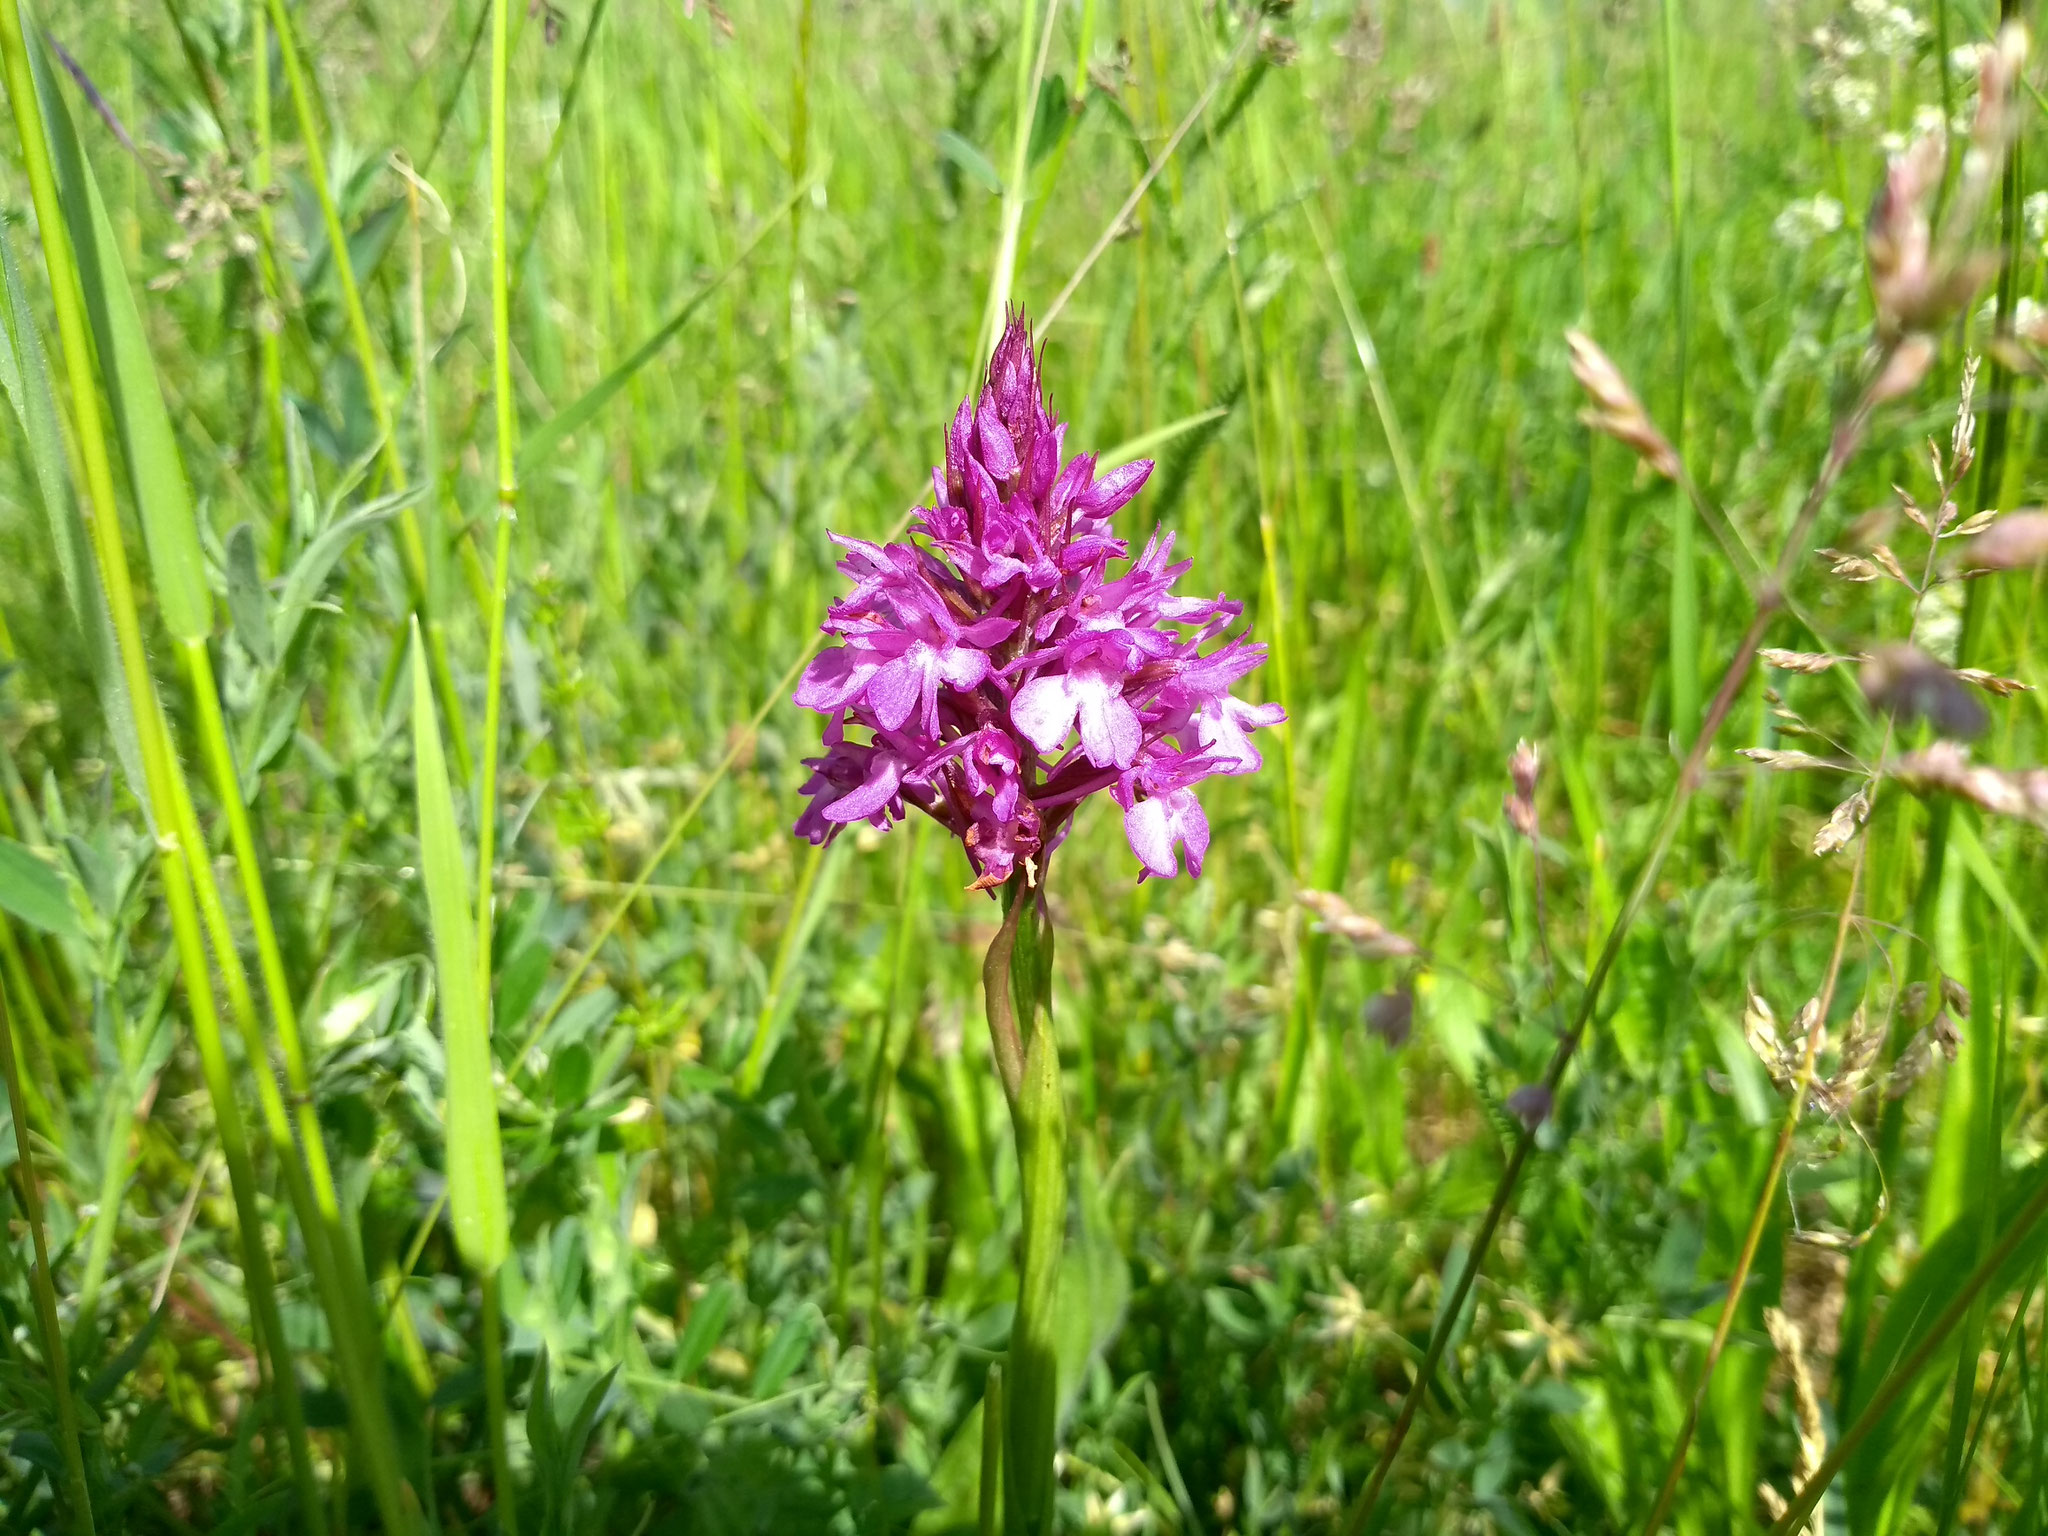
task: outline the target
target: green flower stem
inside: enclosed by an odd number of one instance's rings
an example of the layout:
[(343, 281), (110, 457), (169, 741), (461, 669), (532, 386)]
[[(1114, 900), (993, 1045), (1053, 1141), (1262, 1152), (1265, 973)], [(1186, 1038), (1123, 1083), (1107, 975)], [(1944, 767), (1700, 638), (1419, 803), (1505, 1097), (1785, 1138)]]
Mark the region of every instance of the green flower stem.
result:
[(482, 1350), (497, 1526), (501, 1536), (515, 1536), (517, 1528), (515, 1486), (510, 1465), (499, 1271), (493, 1270), (481, 1278)]
[(1033, 886), (1021, 872), (1004, 888), (1005, 922), (989, 951), (983, 978), (992, 1032), (1004, 1018), (1023, 1034), (1021, 1066), (1011, 1101), (1022, 1193), (1022, 1225), (1018, 1296), (1003, 1387), (1003, 1503), (1005, 1536), (1047, 1536), (1053, 1528), (1054, 1458), (1057, 1436), (1058, 1384), (1055, 1324), (1060, 1263), (1066, 1222), (1065, 1115), (1057, 1049), (1050, 1018), (1050, 982), (1053, 936), (1041, 885)]
[(39, 1185), (29, 1148), (27, 1110), (12, 1037), (12, 1023), (3, 993), (0, 993), (0, 1073), (4, 1073), (15, 1140), (21, 1203), (31, 1232), (35, 1262), (31, 1278), (45, 1365), (59, 1420), (59, 1444), (64, 1463), (65, 1502), (69, 1504), (73, 1528), (83, 1536), (93, 1536), (95, 1528), (84, 1469), (77, 1408), (74, 1399), (50, 1264)]
[[(318, 198), (351, 337), (374, 422), (380, 435), (386, 476), (395, 492), (405, 490), (410, 482), (398, 448), (394, 415), (383, 384), (376, 351), (341, 220), (328, 175), (317, 116), (284, 0), (268, 0), (307, 163), (307, 171)], [(452, 736), (450, 747), (458, 779), (467, 784), (471, 776), (467, 733), (449, 659), (445, 633), (432, 600), (425, 543), (415, 511), (409, 504), (398, 513), (400, 551), (428, 645), (430, 666)]]

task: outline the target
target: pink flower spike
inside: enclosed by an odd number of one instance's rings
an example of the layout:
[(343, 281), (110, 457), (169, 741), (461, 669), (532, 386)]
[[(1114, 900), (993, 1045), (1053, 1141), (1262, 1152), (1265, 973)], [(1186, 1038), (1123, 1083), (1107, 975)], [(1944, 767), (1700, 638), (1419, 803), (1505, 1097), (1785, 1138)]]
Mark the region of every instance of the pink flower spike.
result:
[(1212, 774), (1248, 774), (1261, 764), (1250, 733), (1285, 718), (1278, 705), (1238, 702), (1229, 690), (1264, 660), (1264, 648), (1227, 631), (1242, 609), (1225, 598), (1180, 597), (1172, 590), (1191, 562), (1174, 560), (1172, 535), (1157, 531), (1134, 561), (1108, 521), (1143, 488), (1153, 466), (1141, 460), (1097, 475), (1091, 454), (1066, 455), (1065, 428), (1048, 409), (1029, 328), (1020, 318), (1005, 330), (981, 387), (952, 417), (928, 506), (917, 510), (911, 539), (884, 546), (836, 535), (850, 591), (829, 607), (823, 630), (840, 643), (813, 659), (796, 690), (796, 703), (827, 715), (824, 755), (812, 759), (797, 834), (823, 844), (856, 821), (884, 827), (916, 805), (958, 837), (976, 873), (973, 889), (990, 889), (1026, 872), (1035, 884), (1086, 800), (1106, 790), (1125, 813), (1126, 834), (1147, 878), (1201, 871), (1209, 829), (1193, 787)]

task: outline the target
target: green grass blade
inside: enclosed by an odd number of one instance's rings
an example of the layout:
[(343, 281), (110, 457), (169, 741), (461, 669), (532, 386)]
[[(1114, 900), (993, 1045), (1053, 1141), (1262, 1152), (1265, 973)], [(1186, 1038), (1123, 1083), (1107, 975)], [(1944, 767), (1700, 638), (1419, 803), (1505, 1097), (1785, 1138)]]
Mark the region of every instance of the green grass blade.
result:
[(1228, 415), (1233, 406), (1225, 403), (1182, 417), (1120, 444), (1097, 457), (1097, 471), (1106, 471), (1150, 454), (1188, 433), (1204, 427)]
[(765, 238), (825, 174), (828, 166), (820, 165), (784, 198), (775, 210), (761, 220), (744, 240), (730, 262), (685, 300), (636, 350), (578, 398), (524, 435), (517, 462), (517, 472), (522, 478), (532, 475), (552, 454), (561, 441), (595, 418), (620, 391), (664, 349), (711, 296), (742, 266)]
[(118, 243), (94, 177), (40, 48), (30, 51), (37, 91), (49, 129), (61, 203), (76, 259), (104, 379), (149, 554), (154, 588), (166, 627), (179, 640), (200, 640), (212, 634), (212, 605), (191, 495), (139, 314), (121, 260)]
[(0, 838), (0, 910), (43, 932), (62, 937), (82, 940), (85, 935), (68, 887), (55, 868), (41, 860), (25, 846), (11, 839)]
[(0, 995), (0, 1072), (4, 1075), (20, 1177), (23, 1212), (31, 1231), (34, 1256), (32, 1280), (37, 1322), (44, 1354), (44, 1367), (59, 1419), (58, 1441), (64, 1469), (64, 1503), (70, 1506), (71, 1525), (82, 1536), (93, 1536), (95, 1525), (81, 1448), (79, 1421), (59, 1314), (45, 1228), (39, 1183), (29, 1152), (26, 1131), (29, 1122), (13, 1040), (13, 1025), (4, 1001)]
[(509, 1222), (490, 1045), (477, 987), (474, 940), (465, 866), (424, 646), (415, 631), (413, 650), (413, 730), (421, 875), (427, 895), (446, 1060), (446, 1174), (455, 1239), (465, 1261), (482, 1276), (495, 1273), (509, 1252)]
[(744, 1099), (757, 1093), (796, 999), (790, 980), (835, 896), (850, 850), (849, 841), (841, 838), (828, 847), (809, 849), (792, 903), (791, 914), (778, 947), (767, 990), (745, 1058), (735, 1078), (735, 1091)]
[(0, 230), (0, 261), (6, 288), (4, 348), (0, 348), (0, 378), (22, 429), (51, 535), (51, 544), (116, 755), (133, 793), (146, 804), (146, 789), (132, 706), (121, 672), (112, 625), (93, 563), (87, 530), (80, 516), (65, 461), (47, 356), (10, 239)]

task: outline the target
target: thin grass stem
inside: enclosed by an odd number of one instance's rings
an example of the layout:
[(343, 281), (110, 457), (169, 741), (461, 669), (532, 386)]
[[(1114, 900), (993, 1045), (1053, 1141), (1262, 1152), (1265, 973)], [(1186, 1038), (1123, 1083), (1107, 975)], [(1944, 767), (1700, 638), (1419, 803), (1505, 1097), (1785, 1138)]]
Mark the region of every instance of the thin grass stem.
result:
[(1035, 321), (1035, 332), (1042, 338), (1050, 329), (1076, 291), (1108, 247), (1124, 232), (1129, 220), (1159, 175), (1172, 161), (1187, 133), (1201, 120), (1223, 84), (1231, 77), (1257, 42), (1258, 26), (1249, 24), (1235, 49), (1215, 72), (1205, 88), (1117, 210), (1049, 306)]
[(1016, 278), (1023, 218), (1028, 195), (1029, 147), (1036, 118), (1037, 101), (1059, 7), (1057, 0), (1046, 0), (1044, 18), (1035, 49), (1030, 47), (1040, 0), (1021, 0), (1019, 9), (1018, 56), (1011, 163), (1003, 184), (1001, 217), (997, 249), (992, 266), (989, 290), (967, 375), (971, 394), (1001, 333)]
[[(492, 0), (492, 47), (490, 95), (491, 304), (498, 477), (491, 603), (487, 621), (488, 651), (477, 821), (476, 932), (476, 977), (479, 1013), (488, 1036), (492, 1014), (493, 892), (501, 704), (511, 540), (518, 504), (516, 413), (511, 373), (509, 246), (506, 195), (510, 5), (507, 0)], [(500, 1530), (507, 1536), (517, 1536), (516, 1493), (510, 1463), (497, 1272), (482, 1276), (483, 1336), (486, 1396)], [(602, 0), (586, 35), (594, 35), (602, 10)]]
[(1923, 1336), (1913, 1351), (1889, 1371), (1855, 1421), (1843, 1432), (1770, 1531), (1769, 1536), (1792, 1536), (1804, 1523), (1846, 1461), (1883, 1422), (1892, 1407), (1943, 1347), (1951, 1334), (1973, 1308), (1980, 1293), (2048, 1213), (2048, 1181), (2044, 1183), (2017, 1214), (2002, 1238), (1985, 1254)]
[[(1662, 0), (1661, 47), (1665, 97), (1666, 150), (1672, 242), (1672, 283), (1675, 397), (1671, 427), (1672, 441), (1683, 455), (1689, 360), (1689, 255), (1679, 89), (1679, 0)], [(1681, 493), (1672, 507), (1668, 662), (1671, 678), (1671, 733), (1680, 749), (1689, 746), (1699, 718), (1699, 586), (1694, 528)]]
[[(404, 491), (410, 483), (398, 443), (396, 425), (328, 171), (315, 105), (284, 0), (267, 0), (299, 128), (308, 176), (319, 202), (332, 265), (341, 290), (348, 328), (374, 425), (379, 434), (386, 478), (394, 491)], [(456, 688), (444, 630), (433, 600), (425, 542), (417, 515), (409, 504), (398, 513), (400, 552), (415, 606), (425, 631), (436, 690), (450, 723), (450, 748), (458, 777), (467, 784), (472, 773), (460, 698)]]
[(58, 1442), (64, 1469), (64, 1503), (68, 1504), (72, 1527), (79, 1536), (93, 1536), (95, 1525), (82, 1452), (79, 1415), (73, 1392), (48, 1248), (40, 1186), (30, 1145), (29, 1119), (13, 1038), (12, 1014), (0, 990), (0, 1072), (4, 1072), (15, 1143), (17, 1180), (24, 1217), (30, 1229), (34, 1258), (31, 1280), (44, 1366), (58, 1418)]
[[(1873, 387), (1867, 385), (1832, 433), (1829, 451), (1794, 521), (1771, 578), (1760, 591), (1753, 614), (1688, 752), (1652, 843), (1623, 906), (1609, 930), (1588, 980), (1571, 1029), (1560, 1039), (1542, 1081), (1554, 1096), (1593, 1018), (1606, 983), (1617, 964), (1627, 935), (1648, 899), (1695, 793), (1704, 779), (1706, 757), (1748, 677), (1770, 625), (1784, 605), (1784, 597), (1823, 505), (1865, 436), (1877, 402)], [(1535, 1145), (1535, 1128), (1522, 1128), (1468, 1251), (1468, 1259), (1442, 1309), (1421, 1363), (1366, 1486), (1343, 1525), (1345, 1536), (1365, 1531), (1482, 1264)], [(1894, 348), (1882, 346), (1868, 373), (1872, 381), (1882, 380)]]
[(1849, 889), (1839, 913), (1832, 950), (1779, 1131), (1706, 1354), (1701, 1367), (1700, 1376), (1670, 1456), (1663, 1484), (1643, 1528), (1645, 1536), (1658, 1536), (1674, 1502), (1690, 1448), (1720, 1358), (1731, 1332), (1771, 1213), (1775, 1208), (1778, 1188), (1816, 1072), (1819, 1047), (1830, 1014), (1862, 883), (1867, 838), (1859, 839)]

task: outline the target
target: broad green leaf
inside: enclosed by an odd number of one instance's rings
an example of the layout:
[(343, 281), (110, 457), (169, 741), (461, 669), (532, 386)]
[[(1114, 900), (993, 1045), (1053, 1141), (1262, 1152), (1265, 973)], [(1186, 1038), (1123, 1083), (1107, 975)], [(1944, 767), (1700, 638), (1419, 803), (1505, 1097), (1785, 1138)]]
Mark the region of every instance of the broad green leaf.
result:
[(801, 1363), (809, 1349), (816, 1321), (815, 1309), (805, 1306), (798, 1309), (783, 1323), (760, 1357), (752, 1383), (753, 1395), (758, 1399), (774, 1395)]
[(1055, 74), (1041, 80), (1027, 153), (1028, 164), (1035, 168), (1058, 144), (1068, 128), (1070, 119), (1075, 115), (1066, 81), (1063, 76)]
[(11, 839), (0, 838), (0, 909), (38, 930), (62, 937), (83, 939), (84, 931), (66, 882), (60, 873), (25, 846)]
[(212, 612), (196, 515), (144, 330), (120, 257), (118, 241), (64, 103), (40, 47), (30, 49), (37, 91), (46, 117), (63, 207), (104, 380), (142, 524), (158, 601), (166, 627), (180, 641), (205, 641), (211, 634)]
[(287, 486), (292, 541), (295, 548), (304, 548), (316, 534), (320, 520), (318, 485), (302, 416), (295, 401), (287, 400), (284, 407)]
[(465, 1261), (482, 1275), (500, 1268), (509, 1249), (509, 1221), (491, 1055), (479, 981), (465, 862), (422, 640), (415, 625), (412, 642), (414, 752), (421, 874), (427, 894), (446, 1062), (445, 1169), (450, 1213), (458, 1247)]
[(2048, 969), (2048, 961), (2020, 903), (2015, 897), (1965, 816), (1956, 815), (1950, 821), (1950, 839), (1967, 869), (2008, 924), (2036, 969)]
[(1077, 1204), (1081, 1218), (1076, 1242), (1066, 1251), (1060, 1268), (1057, 1347), (1060, 1421), (1065, 1424), (1077, 1401), (1091, 1362), (1107, 1350), (1122, 1328), (1130, 1296), (1130, 1268), (1116, 1240), (1093, 1147), (1084, 1140), (1077, 1151)]

